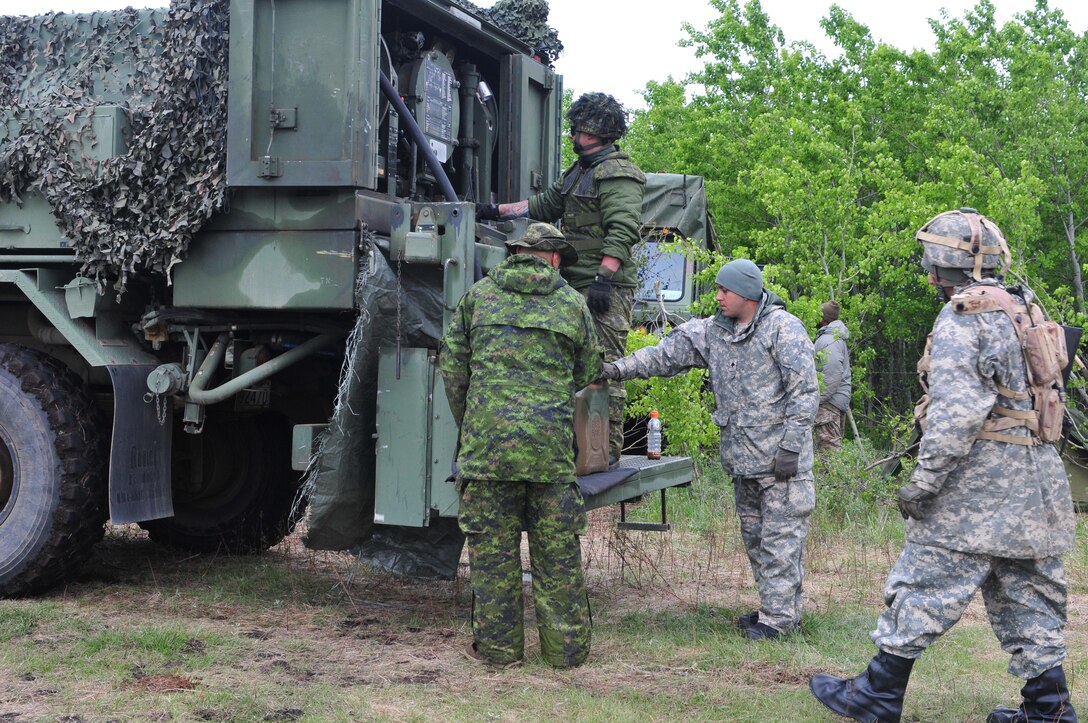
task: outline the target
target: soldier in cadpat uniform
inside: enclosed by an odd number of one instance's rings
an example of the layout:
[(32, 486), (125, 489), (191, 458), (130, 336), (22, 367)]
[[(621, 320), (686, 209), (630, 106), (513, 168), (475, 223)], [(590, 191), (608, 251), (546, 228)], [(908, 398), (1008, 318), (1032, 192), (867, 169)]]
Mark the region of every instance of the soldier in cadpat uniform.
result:
[(795, 629), (801, 620), (804, 546), (815, 501), (812, 429), (819, 397), (812, 344), (801, 321), (786, 311), (782, 300), (762, 286), (762, 272), (750, 260), (738, 259), (725, 264), (716, 275), (720, 313), (709, 319), (691, 319), (670, 332), (658, 343), (603, 366), (603, 377), (616, 380), (676, 375), (693, 368), (708, 368), (716, 405), (713, 420), (721, 427), (720, 448), (722, 466), (734, 479), (736, 505), (742, 536), (760, 596), (760, 609), (742, 616), (737, 622), (747, 639), (773, 639)]
[[(640, 241), (641, 214), (646, 176), (615, 143), (626, 131), (626, 114), (622, 105), (611, 96), (603, 93), (586, 93), (572, 103), (567, 114), (573, 146), (579, 158), (549, 189), (526, 200), (507, 204), (479, 204), (475, 212), (478, 220), (523, 216), (544, 220), (561, 219), (562, 232), (578, 251), (579, 261), (562, 269), (562, 276), (585, 297), (593, 316), (606, 362), (617, 359), (625, 354), (635, 288), (638, 284), (637, 268), (631, 248)], [(623, 442), (623, 415), (626, 393), (624, 384), (610, 384), (609, 389), (609, 453), (614, 463), (619, 460)]]
[(466, 535), (473, 595), (473, 657), (496, 666), (516, 665), (524, 657), (520, 533), (527, 531), (531, 561), (533, 592), (542, 657), (555, 667), (574, 667), (584, 662), (590, 651), (591, 625), (582, 567), (579, 536), (587, 530), (586, 510), (575, 478), (574, 425), (575, 393), (599, 378), (600, 355), (591, 316), (583, 298), (559, 274), (558, 267), (576, 262), (578, 254), (557, 229), (549, 224), (533, 223), (523, 237), (506, 244), (513, 253), (467, 292), (459, 303), (442, 344), (439, 363), (452, 413), (460, 428), (458, 474), (461, 494), (458, 524)]
[[(990, 623), (1004, 650), (1011, 655), (1008, 672), (1024, 680), (1021, 707), (994, 709), (987, 723), (1076, 722), (1061, 664), (1066, 656), (1067, 587), (1061, 557), (1074, 543), (1074, 511), (1067, 477), (1054, 444), (1043, 442), (1032, 427), (1035, 420), (1024, 354), (1011, 318), (1002, 309), (970, 314), (960, 302), (946, 304), (940, 312), (919, 369), (926, 372), (929, 405), (919, 419), (925, 422), (916, 468), (899, 495), (899, 508), (906, 521), (906, 544), (887, 581), (884, 594), (887, 607), (870, 636), (880, 650), (862, 674), (850, 680), (820, 673), (809, 682), (815, 696), (838, 714), (861, 721), (900, 721), (907, 683), (915, 660), (958, 621), (976, 592), (981, 590)], [(1005, 289), (1001, 281), (1010, 259), (1006, 242), (997, 226), (970, 208), (938, 215), (916, 234), (924, 249), (924, 264), (940, 300), (975, 298)], [(1032, 298), (1029, 288), (1008, 288), (1021, 313)]]

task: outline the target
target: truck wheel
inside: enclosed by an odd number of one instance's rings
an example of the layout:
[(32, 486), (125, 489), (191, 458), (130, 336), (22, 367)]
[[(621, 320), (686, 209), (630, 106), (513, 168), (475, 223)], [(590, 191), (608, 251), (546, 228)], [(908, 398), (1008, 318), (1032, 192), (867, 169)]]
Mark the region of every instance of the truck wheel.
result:
[(256, 553), (274, 546), (292, 531), (301, 511), (295, 509), (294, 503), (301, 475), (290, 468), (290, 424), (282, 417), (273, 413), (256, 417), (240, 418), (208, 418), (200, 435), (179, 434), (173, 448), (173, 493), (174, 517), (141, 523), (153, 541), (196, 552)]
[(76, 375), (59, 362), (39, 352), (12, 344), (0, 344), (0, 597), (15, 597), (41, 592), (65, 580), (90, 557), (94, 544), (101, 540), (108, 515), (105, 428), (93, 398)]

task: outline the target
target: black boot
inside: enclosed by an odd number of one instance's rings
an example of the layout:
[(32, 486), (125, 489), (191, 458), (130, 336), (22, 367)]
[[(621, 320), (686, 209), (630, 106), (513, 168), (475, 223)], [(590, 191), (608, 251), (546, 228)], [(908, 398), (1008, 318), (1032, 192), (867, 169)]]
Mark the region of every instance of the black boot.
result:
[(987, 718), (987, 723), (1077, 723), (1077, 717), (1071, 703), (1064, 671), (1059, 665), (1027, 681), (1021, 691), (1023, 702), (1019, 708), (1000, 707), (991, 712)]
[(896, 723), (900, 720), (904, 695), (914, 660), (893, 655), (881, 651), (874, 657), (865, 671), (855, 678), (847, 680), (824, 674), (813, 676), (810, 681), (810, 688), (815, 696), (831, 710), (845, 717), (868, 723)]

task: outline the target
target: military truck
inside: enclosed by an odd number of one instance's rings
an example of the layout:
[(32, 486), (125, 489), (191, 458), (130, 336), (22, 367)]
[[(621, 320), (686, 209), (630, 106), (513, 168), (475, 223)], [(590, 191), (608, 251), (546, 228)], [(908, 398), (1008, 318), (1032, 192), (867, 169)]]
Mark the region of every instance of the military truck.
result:
[[(305, 544), (316, 549), (360, 549), (382, 538), (386, 557), (413, 549), (458, 554), (457, 496), (451, 470), (457, 435), (435, 367), (436, 350), (450, 312), (466, 289), (505, 256), (504, 240), (524, 230), (524, 222), (476, 223), (474, 201), (515, 201), (545, 188), (560, 172), (562, 82), (538, 47), (505, 30), (468, 4), (423, 0), (176, 0), (169, 9), (2, 18), (0, 29), (5, 61), (0, 74), (0, 597), (38, 593), (66, 580), (89, 557), (106, 524), (138, 523), (157, 541), (197, 551), (254, 552), (276, 545), (310, 505)], [(662, 491), (690, 482), (691, 460), (673, 457), (654, 462), (625, 456), (618, 475), (585, 486), (590, 508)]]

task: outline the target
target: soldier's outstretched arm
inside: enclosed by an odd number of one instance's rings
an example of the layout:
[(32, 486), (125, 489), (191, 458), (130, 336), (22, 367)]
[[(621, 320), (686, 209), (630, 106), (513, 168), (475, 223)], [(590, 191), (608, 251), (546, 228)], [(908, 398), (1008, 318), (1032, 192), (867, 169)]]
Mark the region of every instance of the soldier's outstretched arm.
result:
[(613, 366), (614, 379), (624, 379), (645, 378), (661, 376), (668, 377), (682, 373), (694, 368), (708, 368), (706, 335), (707, 325), (713, 321), (706, 319), (692, 319), (671, 331), (655, 345), (645, 347), (606, 366)]

